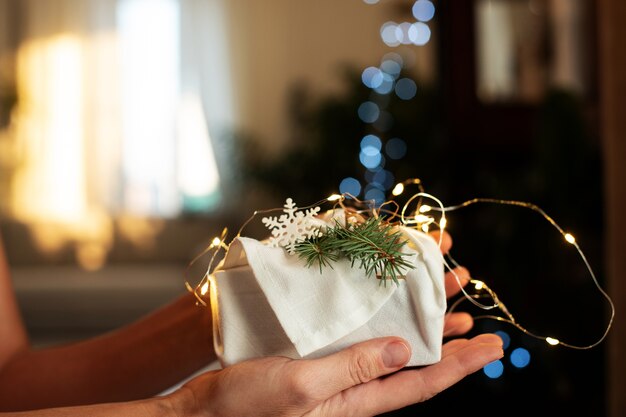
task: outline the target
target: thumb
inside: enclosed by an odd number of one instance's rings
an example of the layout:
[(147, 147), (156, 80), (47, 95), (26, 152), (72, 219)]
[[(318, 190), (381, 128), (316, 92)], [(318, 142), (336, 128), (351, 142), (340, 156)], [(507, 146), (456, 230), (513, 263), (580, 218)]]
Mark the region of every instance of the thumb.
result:
[(316, 392), (312, 394), (321, 399), (325, 399), (349, 388), (372, 380), (399, 370), (407, 363), (411, 355), (410, 347), (406, 341), (398, 337), (384, 337), (359, 343), (334, 354), (318, 359), (306, 361), (304, 365), (308, 368), (306, 372), (312, 379), (321, 383), (314, 384)]

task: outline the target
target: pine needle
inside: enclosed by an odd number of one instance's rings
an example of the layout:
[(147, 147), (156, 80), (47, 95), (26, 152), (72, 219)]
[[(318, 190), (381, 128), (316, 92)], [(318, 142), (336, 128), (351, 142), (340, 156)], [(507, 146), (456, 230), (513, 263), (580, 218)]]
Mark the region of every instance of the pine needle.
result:
[(399, 231), (394, 232), (392, 226), (379, 217), (370, 217), (362, 223), (344, 226), (338, 223), (333, 227), (329, 227), (320, 236), (309, 238), (297, 244), (295, 250), (299, 257), (305, 260), (307, 268), (317, 264), (321, 273), (324, 267), (332, 267), (332, 263), (342, 258), (347, 258), (351, 263), (352, 268), (356, 265), (365, 271), (367, 276), (375, 275), (381, 278), (381, 284), (386, 285), (387, 279), (391, 279), (394, 283), (399, 284), (398, 279), (404, 269), (410, 269), (414, 267), (402, 257), (407, 254), (402, 253), (402, 249), (406, 242)]

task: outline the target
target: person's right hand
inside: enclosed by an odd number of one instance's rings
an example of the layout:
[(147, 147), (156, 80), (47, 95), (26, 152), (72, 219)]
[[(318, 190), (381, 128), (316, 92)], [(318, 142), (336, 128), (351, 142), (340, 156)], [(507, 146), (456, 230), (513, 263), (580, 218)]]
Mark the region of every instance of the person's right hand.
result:
[(501, 339), (497, 335), (485, 334), (469, 339), (456, 339), (444, 344), (441, 362), (418, 369), (401, 370), (410, 358), (410, 351), (406, 341), (395, 336), (369, 340), (323, 358), (311, 360), (295, 360), (282, 357), (270, 357), (246, 361), (219, 371), (210, 372), (197, 377), (171, 396), (170, 403), (178, 415), (212, 416), (369, 416), (393, 410), (426, 400), (503, 355)]

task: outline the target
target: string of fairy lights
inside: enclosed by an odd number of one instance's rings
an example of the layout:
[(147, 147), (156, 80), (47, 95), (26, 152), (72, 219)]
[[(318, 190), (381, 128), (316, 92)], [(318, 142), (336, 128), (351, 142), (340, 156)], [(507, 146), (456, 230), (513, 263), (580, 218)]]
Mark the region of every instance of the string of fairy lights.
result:
[[(505, 206), (515, 206), (536, 212), (558, 232), (566, 243), (574, 247), (584, 264), (595, 287), (608, 304), (610, 312), (604, 331), (595, 342), (585, 345), (577, 345), (563, 341), (551, 336), (537, 334), (520, 324), (494, 291), (484, 281), (473, 278), (469, 279), (469, 292), (465, 287), (455, 269), (460, 265), (448, 254), (442, 256), (441, 260), (446, 269), (453, 275), (463, 295), (449, 306), (447, 314), (451, 314), (462, 302), (467, 301), (485, 311), (498, 311), (503, 315), (487, 314), (474, 316), (474, 320), (490, 319), (509, 324), (531, 338), (542, 340), (551, 346), (559, 345), (570, 349), (585, 350), (593, 348), (601, 343), (607, 336), (612, 326), (615, 314), (614, 305), (610, 297), (600, 284), (589, 262), (574, 236), (563, 229), (540, 207), (528, 202), (482, 198), (472, 199), (458, 205), (445, 207), (441, 200), (425, 191), (419, 179), (410, 179), (396, 185), (392, 192), (393, 197), (380, 205), (374, 200), (360, 200), (353, 195), (344, 193), (332, 195), (307, 207), (299, 208), (303, 210), (329, 203), (333, 205), (332, 210), (339, 209), (364, 216), (383, 216), (388, 223), (393, 225), (414, 228), (427, 234), (434, 229), (439, 230), (439, 243), (440, 247), (448, 222), (446, 214), (476, 204), (493, 204)], [(206, 305), (204, 298), (210, 288), (215, 261), (220, 250), (229, 250), (226, 241), (227, 232), (225, 228), (220, 236), (214, 238), (209, 246), (191, 262), (190, 266), (201, 257), (211, 253), (207, 271), (199, 283), (194, 287), (186, 283), (188, 290), (196, 295), (199, 304)], [(417, 186), (419, 191), (411, 196), (402, 207), (393, 199), (405, 193), (408, 186)], [(235, 237), (239, 237), (248, 224), (261, 214), (277, 211), (282, 208), (273, 208), (265, 210), (257, 210), (241, 227)], [(425, 201), (433, 201), (434, 205), (425, 204)], [(438, 219), (431, 214), (438, 213)]]

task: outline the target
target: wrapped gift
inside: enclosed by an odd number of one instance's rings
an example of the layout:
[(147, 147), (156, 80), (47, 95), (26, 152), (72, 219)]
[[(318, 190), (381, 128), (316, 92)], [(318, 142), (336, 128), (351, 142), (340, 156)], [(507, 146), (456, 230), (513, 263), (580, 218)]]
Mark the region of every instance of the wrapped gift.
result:
[(273, 247), (265, 242), (239, 236), (230, 245), (224, 259), (210, 277), (216, 351), (223, 365), (229, 365), (252, 358), (278, 355), (293, 358), (314, 358), (332, 353), (364, 340), (385, 336), (400, 336), (410, 343), (413, 352), (408, 366), (426, 365), (439, 361), (441, 357), (441, 345), (446, 304), (443, 261), (437, 242), (430, 236), (410, 228), (397, 227), (406, 243), (402, 249), (403, 257), (411, 267), (403, 270), (396, 282), (369, 275), (361, 268), (346, 259), (340, 259), (326, 268), (307, 267), (302, 259), (290, 253), (283, 247)]

